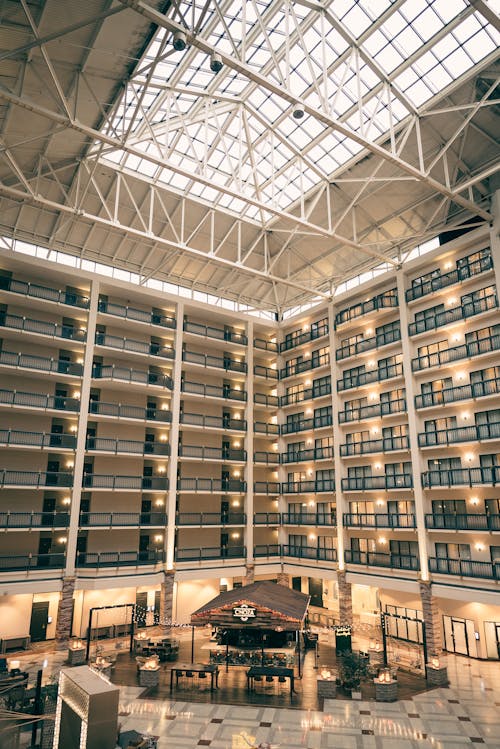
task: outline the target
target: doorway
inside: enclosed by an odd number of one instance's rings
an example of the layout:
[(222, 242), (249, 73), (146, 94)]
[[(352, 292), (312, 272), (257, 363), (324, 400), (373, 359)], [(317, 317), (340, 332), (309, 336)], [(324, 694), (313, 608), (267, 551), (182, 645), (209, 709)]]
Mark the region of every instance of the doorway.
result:
[(454, 652), (454, 653), (471, 657), (478, 657), (477, 650), (477, 646), (474, 621), (448, 616), (443, 616), (445, 648), (449, 652)]
[(135, 611), (136, 615), (136, 621), (137, 627), (146, 627), (147, 607), (147, 592), (136, 592), (136, 607)]
[(49, 602), (38, 602), (32, 604), (32, 609), (30, 625), (30, 635), (32, 643), (46, 640), (46, 633), (48, 622), (48, 618)]

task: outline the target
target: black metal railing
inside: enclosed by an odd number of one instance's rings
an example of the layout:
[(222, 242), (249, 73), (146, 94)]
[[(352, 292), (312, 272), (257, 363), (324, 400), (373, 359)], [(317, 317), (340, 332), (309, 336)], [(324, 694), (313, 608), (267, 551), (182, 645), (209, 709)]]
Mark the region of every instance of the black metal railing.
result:
[(339, 424), (355, 421), (357, 421), (369, 418), (405, 412), (407, 407), (407, 403), (405, 398), (398, 398), (390, 401), (386, 401), (354, 408), (349, 408), (339, 412)]
[(369, 440), (352, 443), (345, 443), (340, 445), (340, 456), (345, 457), (372, 453), (405, 450), (409, 450), (409, 440), (407, 435), (400, 435), (402, 436), (387, 437), (375, 440)]
[(437, 275), (430, 279), (416, 283), (406, 291), (406, 301), (412, 301), (432, 293), (438, 290), (457, 283), (479, 274), (493, 267), (492, 257), (488, 255), (443, 274)]
[(242, 462), (246, 461), (247, 454), (245, 450), (226, 447), (221, 448), (213, 447), (180, 444), (178, 453), (181, 458), (195, 458), (201, 460), (232, 461), (237, 461)]
[(178, 512), (176, 515), (176, 526), (195, 526), (199, 527), (208, 526), (243, 525), (246, 523), (246, 514), (242, 512), (234, 512), (216, 512), (202, 512), (198, 513), (192, 512)]
[(277, 407), (279, 404), (279, 400), (278, 396), (257, 392), (254, 395), (254, 402), (255, 404), (273, 407)]
[(423, 393), (415, 396), (415, 406), (417, 409), (446, 404), (458, 401), (484, 397), (500, 393), (500, 378), (496, 377), (477, 382), (455, 387), (447, 388), (434, 392), (428, 393)]
[(412, 513), (387, 513), (378, 512), (374, 513), (344, 513), (343, 518), (344, 526), (349, 527), (384, 528), (415, 528), (415, 515)]
[(395, 288), (387, 292), (377, 295), (370, 299), (340, 311), (335, 317), (335, 327), (374, 311), (389, 308), (394, 308), (398, 306), (398, 300)]
[(238, 479), (223, 479), (201, 478), (177, 478), (177, 491), (200, 492), (205, 492), (209, 493), (216, 492), (232, 492), (241, 493), (246, 491), (246, 482)]
[(71, 487), (73, 484), (73, 474), (68, 472), (34, 471), (4, 470), (0, 470), (0, 486), (10, 486), (19, 487), (23, 486), (30, 487), (48, 487), (52, 488), (63, 487)]
[(69, 524), (69, 513), (64, 511), (40, 512), (2, 512), (0, 514), (0, 527), (6, 529), (20, 529), (43, 528), (66, 528)]
[(80, 408), (80, 403), (79, 399), (68, 397), (47, 395), (35, 393), (29, 393), (13, 390), (0, 390), (0, 405), (15, 406), (22, 408), (45, 410), (58, 410), (74, 412), (78, 412)]
[(272, 341), (256, 338), (253, 342), (255, 348), (262, 350), (269, 351), (276, 353), (278, 352), (278, 345), (276, 341)]
[(148, 455), (161, 456), (169, 456), (171, 452), (170, 445), (166, 442), (157, 442), (143, 441), (87, 436), (86, 441), (86, 450), (114, 454), (122, 453)]
[(441, 430), (427, 431), (418, 435), (418, 443), (420, 447), (428, 447), (469, 441), (499, 439), (500, 437), (500, 422), (487, 423), (453, 428)]
[(126, 475), (122, 476), (93, 474), (84, 474), (82, 483), (82, 487), (91, 489), (124, 490), (168, 490), (168, 478), (164, 477), (142, 476), (134, 476)]
[(175, 317), (163, 314), (164, 313), (153, 311), (145, 311), (130, 307), (109, 302), (101, 298), (98, 303), (98, 312), (124, 318), (128, 320), (145, 323), (165, 328), (175, 329), (176, 323)]
[(466, 319), (491, 309), (498, 308), (496, 293), (491, 295), (469, 302), (464, 303), (460, 306), (452, 309), (436, 313), (436, 314), (415, 321), (409, 324), (408, 328), (410, 337), (419, 333), (435, 329), (462, 319)]
[(295, 525), (318, 526), (326, 526), (331, 527), (336, 526), (336, 516), (334, 511), (329, 512), (286, 512), (281, 514), (281, 523), (284, 525)]
[(274, 423), (262, 422), (258, 421), (254, 423), (254, 433), (270, 435), (279, 435), (280, 431), (280, 428), (278, 424)]
[(226, 547), (177, 548), (175, 552), (175, 562), (182, 562), (201, 561), (210, 560), (216, 560), (237, 559), (246, 557), (246, 546), (229, 546)]
[(396, 489), (413, 488), (412, 474), (401, 473), (403, 474), (395, 474), (378, 476), (358, 477), (354, 477), (342, 478), (342, 489), (348, 491), (387, 489)]
[(281, 487), (281, 493), (284, 494), (298, 493), (319, 492), (335, 492), (335, 481), (333, 477), (328, 479), (321, 479), (300, 481), (282, 482)]
[(254, 546), (254, 557), (257, 558), (278, 557), (282, 557), (282, 550), (280, 544), (259, 544)]
[(171, 346), (152, 342), (142, 341), (116, 336), (108, 335), (100, 332), (96, 332), (95, 337), (95, 341), (96, 345), (123, 351), (161, 358), (170, 359), (174, 359), (175, 355), (174, 349)]
[(89, 403), (89, 413), (126, 419), (148, 420), (166, 423), (170, 423), (172, 419), (172, 414), (170, 410), (161, 408), (151, 407), (146, 408), (125, 404), (114, 404), (91, 400)]
[(102, 365), (98, 363), (94, 363), (92, 370), (92, 377), (95, 379), (112, 380), (116, 381), (149, 385), (166, 388), (171, 390), (173, 387), (173, 381), (171, 376), (164, 374), (139, 370), (113, 365)]
[(64, 359), (57, 359), (45, 357), (34, 356), (20, 353), (16, 353), (3, 350), (0, 353), (0, 364), (2, 365), (14, 367), (18, 369), (25, 369), (55, 373), (62, 375), (67, 375), (75, 377), (81, 377), (83, 373), (83, 365), (75, 362), (71, 362)]
[(280, 407), (286, 406), (317, 398), (323, 397), (331, 394), (331, 382), (327, 382), (317, 385), (313, 385), (312, 387), (306, 388), (297, 392), (284, 395), (279, 398), (279, 403)]
[(280, 457), (279, 453), (259, 451), (255, 451), (254, 454), (254, 463), (263, 463), (269, 465), (276, 465), (280, 463)]
[(303, 546), (292, 544), (282, 544), (282, 556), (320, 561), (337, 562), (337, 550), (334, 548), (321, 548), (310, 546)]
[(357, 354), (370, 350), (377, 349), (383, 346), (399, 341), (401, 338), (401, 332), (399, 328), (395, 328), (384, 332), (379, 333), (372, 337), (363, 339), (351, 344), (345, 344), (336, 350), (336, 360), (338, 361)]
[(454, 531), (461, 530), (469, 530), (500, 531), (500, 514), (472, 513), (457, 513), (455, 514), (435, 513), (425, 515), (425, 524), (427, 529), (442, 530), (450, 530)]
[(422, 473), (422, 486), (425, 488), (460, 486), (491, 485), (496, 486), (500, 481), (500, 466), (492, 466), (490, 467), (458, 468), (430, 470)]
[(247, 337), (243, 332), (207, 325), (197, 323), (185, 320), (183, 324), (183, 329), (185, 332), (217, 340), (247, 345), (248, 341)]
[(167, 517), (165, 513), (154, 511), (140, 513), (136, 512), (81, 512), (79, 520), (81, 527), (115, 528), (118, 527), (137, 527), (144, 526), (165, 527), (167, 523)]
[(257, 494), (267, 494), (275, 495), (280, 493), (280, 482), (264, 481), (255, 481), (253, 487), (254, 485), (254, 492)]
[(327, 446), (323, 447), (320, 447), (300, 450), (288, 451), (281, 454), (281, 463), (286, 464), (311, 460), (315, 460), (332, 459), (334, 454), (333, 446)]
[(8, 429), (0, 429), (0, 444), (8, 446), (15, 446), (19, 447), (26, 446), (31, 447), (63, 449), (75, 450), (76, 446), (76, 435), (53, 433), (46, 433), (23, 431)]
[(314, 326), (307, 331), (298, 331), (293, 334), (280, 343), (279, 348), (280, 353), (297, 347), (307, 342), (315, 340), (328, 334), (329, 330), (328, 324), (326, 323), (319, 326)]
[(23, 331), (55, 338), (60, 338), (84, 343), (86, 339), (86, 329), (67, 324), (61, 324), (43, 321), (0, 312), (0, 327)]
[(412, 371), (419, 371), (433, 367), (447, 364), (459, 360), (478, 356), (484, 354), (500, 350), (500, 335), (492, 335), (479, 340), (470, 342), (429, 354), (422, 355), (412, 359)]
[(396, 363), (369, 371), (360, 373), (355, 375), (350, 375), (347, 371), (342, 378), (337, 381), (337, 387), (339, 391), (351, 389), (369, 384), (373, 382), (382, 381), (403, 376), (403, 367), (402, 363)]
[(495, 562), (467, 560), (439, 557), (429, 557), (429, 569), (432, 573), (452, 575), (457, 576), (500, 580), (500, 562)]
[(247, 426), (246, 420), (233, 418), (226, 416), (221, 417), (194, 413), (187, 413), (185, 412), (180, 415), (180, 423), (187, 425), (230, 430), (245, 431)]
[(222, 398), (226, 400), (235, 400), (241, 402), (245, 402), (247, 399), (247, 393), (243, 390), (228, 386), (218, 386), (182, 380), (181, 385), (181, 391), (185, 393), (207, 397)]
[(263, 365), (254, 365), (254, 374), (257, 376), (262, 377), (266, 379), (277, 380), (279, 376), (277, 369), (273, 369), (272, 367), (268, 367)]
[(254, 525), (266, 525), (275, 526), (281, 524), (281, 518), (280, 513), (256, 512), (258, 513), (254, 513), (253, 519)]
[(0, 276), (0, 289), (25, 296), (75, 307), (83, 309), (88, 309), (90, 301), (88, 297), (75, 291), (63, 290), (59, 290), (3, 276)]
[(330, 357), (329, 353), (325, 353), (318, 356), (315, 356), (295, 362), (288, 362), (280, 371), (280, 379), (284, 379), (291, 376), (307, 371), (328, 365), (330, 362)]
[(51, 553), (45, 554), (27, 553), (19, 555), (4, 555), (0, 556), (0, 573), (6, 571), (24, 571), (44, 569), (62, 569), (65, 565), (65, 553)]
[(382, 567), (417, 571), (420, 569), (419, 560), (417, 556), (412, 555), (375, 552), (365, 552), (348, 549), (345, 552), (345, 562), (351, 564), (355, 564), (378, 567)]
[(331, 413), (321, 415), (306, 419), (296, 419), (290, 420), (280, 426), (280, 430), (282, 435), (294, 433), (311, 429), (318, 429), (324, 427), (332, 426), (333, 422)]
[(98, 552), (77, 552), (76, 561), (77, 568), (88, 567), (96, 568), (107, 567), (136, 566), (147, 565), (157, 565), (165, 562), (165, 552), (162, 550), (147, 550), (143, 551), (120, 551)]
[(186, 350), (182, 352), (182, 361), (199, 365), (205, 367), (217, 368), (226, 371), (233, 371), (242, 373), (246, 373), (247, 369), (246, 363), (229, 357), (219, 357)]

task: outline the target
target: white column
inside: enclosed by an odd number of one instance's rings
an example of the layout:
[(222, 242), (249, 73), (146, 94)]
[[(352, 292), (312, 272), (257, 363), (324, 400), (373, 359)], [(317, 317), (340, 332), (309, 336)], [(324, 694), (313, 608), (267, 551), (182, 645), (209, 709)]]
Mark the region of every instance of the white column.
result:
[(247, 426), (245, 446), (247, 453), (247, 457), (245, 471), (245, 478), (247, 487), (245, 504), (246, 520), (245, 540), (246, 550), (246, 562), (252, 564), (254, 561), (254, 526), (253, 522), (254, 512), (254, 370), (254, 350), (253, 345), (254, 333), (253, 322), (249, 321), (247, 325), (246, 334), (248, 339), (246, 360), (247, 366), (246, 386), (247, 400), (245, 415)]
[(77, 541), (79, 525), (80, 504), (82, 491), (83, 472), (85, 457), (87, 429), (94, 349), (95, 335), (98, 307), (99, 291), (100, 285), (98, 280), (94, 280), (91, 285), (90, 300), (86, 336), (86, 342), (80, 394), (80, 410), (78, 422), (77, 439), (74, 463), (74, 473), (71, 503), (70, 520), (67, 535), (65, 577), (75, 575)]
[(405, 299), (405, 287), (403, 270), (399, 269), (396, 274), (400, 318), (403, 365), (403, 374), (405, 383), (408, 423), (408, 434), (410, 445), (410, 457), (411, 461), (417, 537), (419, 552), (420, 578), (425, 581), (429, 579), (428, 560), (428, 539), (425, 527), (425, 509), (424, 504), (425, 500), (421, 480), (422, 465), (420, 451), (418, 445), (418, 433), (417, 416), (415, 408), (415, 389), (411, 365), (411, 356), (410, 339), (408, 333), (409, 318), (407, 305)]
[(490, 244), (493, 262), (497, 292), (497, 296), (500, 292), (500, 189), (494, 193), (492, 200), (492, 211), (494, 219), (490, 231)]
[(168, 467), (168, 477), (169, 487), (167, 497), (167, 524), (164, 547), (166, 558), (166, 570), (174, 570), (175, 544), (176, 512), (178, 454), (181, 390), (182, 356), (184, 309), (184, 303), (179, 301), (176, 312), (176, 327), (174, 343), (175, 356), (172, 376), (173, 384), (171, 404), (172, 419), (170, 433), (170, 455)]
[(342, 436), (339, 425), (340, 398), (337, 392), (337, 380), (340, 376), (339, 369), (336, 360), (337, 337), (335, 333), (335, 307), (331, 302), (328, 307), (329, 342), (330, 354), (331, 394), (334, 449), (335, 489), (337, 528), (337, 553), (339, 570), (345, 570), (344, 552), (346, 545), (346, 536), (343, 524), (344, 513), (347, 512), (347, 506), (341, 486), (342, 474), (342, 464), (340, 454), (340, 447)]

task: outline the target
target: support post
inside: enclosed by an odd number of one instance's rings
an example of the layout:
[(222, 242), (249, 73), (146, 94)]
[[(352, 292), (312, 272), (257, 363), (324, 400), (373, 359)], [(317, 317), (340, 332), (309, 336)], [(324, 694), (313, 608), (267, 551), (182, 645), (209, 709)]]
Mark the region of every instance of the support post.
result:
[(423, 637), (425, 644), (426, 652), (428, 656), (437, 655), (442, 652), (442, 643), (441, 624), (439, 610), (435, 598), (432, 594), (432, 585), (429, 581), (419, 580), (419, 584), (423, 615), (424, 624), (423, 631)]
[(61, 597), (59, 601), (56, 626), (56, 633), (55, 637), (57, 650), (62, 650), (67, 649), (69, 640), (71, 636), (71, 630), (73, 611), (73, 596), (76, 578), (74, 577), (64, 577), (62, 583)]
[(339, 613), (340, 625), (346, 625), (352, 628), (353, 624), (352, 597), (351, 584), (346, 581), (346, 570), (338, 570), (337, 574), (339, 595)]
[(164, 574), (164, 579), (161, 584), (160, 603), (160, 624), (167, 626), (166, 621), (173, 622), (173, 601), (174, 579), (174, 571), (166, 571)]

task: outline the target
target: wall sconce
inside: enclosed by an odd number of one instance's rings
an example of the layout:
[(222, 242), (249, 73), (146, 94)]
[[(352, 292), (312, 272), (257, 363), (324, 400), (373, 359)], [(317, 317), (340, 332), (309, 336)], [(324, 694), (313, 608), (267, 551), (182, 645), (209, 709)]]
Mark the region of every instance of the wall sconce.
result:
[(182, 51), (186, 48), (187, 42), (187, 38), (184, 32), (179, 30), (174, 33), (173, 38), (173, 43), (172, 41), (173, 46), (176, 51)]
[(304, 381), (306, 382), (304, 383), (306, 387), (312, 386), (311, 385), (311, 381), (312, 380), (308, 379)]
[(305, 325), (304, 323), (303, 329), (302, 327), (303, 332), (307, 332), (308, 331), (310, 327), (308, 323), (306, 323)]
[(475, 546), (476, 551), (482, 552), (483, 550), (484, 552), (484, 545), (481, 543), (476, 543)]
[(69, 506), (71, 503), (71, 498), (69, 497), (65, 497), (64, 499), (63, 497), (62, 504), (65, 506)]
[(160, 535), (155, 535), (154, 538), (155, 543), (161, 543), (163, 541), (163, 537), (160, 533)]
[(313, 470), (312, 469), (308, 469), (307, 474), (310, 478), (313, 474)]
[(71, 469), (74, 467), (74, 462), (72, 461), (68, 461), (67, 463), (66, 461), (65, 467)]
[(378, 434), (379, 432), (379, 428), (377, 426), (373, 426), (371, 430), (372, 434)]
[(163, 499), (160, 499), (160, 498), (155, 501), (155, 506), (160, 507), (161, 507), (165, 504), (164, 503)]
[(371, 336), (373, 333), (373, 329), (371, 328), (367, 328), (365, 331), (365, 335), (367, 336)]
[(377, 393), (373, 392), (371, 394), (370, 392), (369, 398), (372, 402), (373, 401), (377, 400)]
[(308, 445), (312, 445), (313, 443), (313, 442), (312, 438), (308, 438), (306, 441), (307, 446)]
[(313, 411), (311, 408), (307, 408), (309, 409), (306, 409), (305, 413), (307, 414), (305, 415), (312, 415)]
[(456, 333), (452, 336), (452, 340), (455, 342), (461, 341), (460, 340), (462, 336), (460, 333)]
[(446, 304), (449, 306), (451, 306), (457, 303), (457, 298), (455, 297), (451, 297), (446, 300)]
[(234, 539), (238, 539), (240, 536), (241, 535), (237, 532), (235, 532), (231, 534), (231, 537)]
[(387, 543), (387, 539), (383, 536), (378, 538), (378, 543), (382, 545), (385, 545)]
[(233, 472), (233, 476), (237, 478), (241, 475), (239, 470), (234, 470)]
[(316, 506), (315, 505), (315, 504), (314, 500), (310, 500), (309, 502), (309, 506), (312, 507)]
[(71, 425), (69, 429), (70, 429), (70, 432), (75, 433), (77, 432), (77, 425)]
[(234, 499), (232, 502), (232, 506), (235, 507), (239, 507), (240, 505), (240, 503), (238, 499)]
[(375, 471), (376, 470), (381, 470), (382, 468), (382, 467), (381, 463), (378, 462), (374, 464)]
[(472, 453), (467, 453), (465, 456), (465, 460), (468, 462), (472, 462), (474, 458), (474, 454)]
[(160, 437), (160, 441), (162, 442), (166, 442), (167, 440), (167, 435), (163, 434), (161, 434)]
[(233, 442), (233, 447), (238, 448), (239, 448), (241, 443), (239, 443), (241, 442), (237, 440)]
[(166, 403), (162, 403), (160, 408), (165, 411), (168, 410), (168, 404)]
[(376, 502), (377, 506), (381, 507), (384, 506), (385, 502), (383, 499), (378, 499)]
[(158, 473), (160, 474), (164, 474), (166, 469), (165, 468), (164, 466), (160, 466), (159, 468), (158, 466)]
[(75, 391), (74, 393), (73, 391), (72, 397), (76, 399), (80, 399), (81, 395), (80, 391)]
[(58, 538), (57, 541), (59, 544), (63, 544), (67, 543), (67, 538), (66, 536), (62, 536)]
[(470, 413), (468, 412), (463, 412), (461, 415), (461, 416), (464, 421), (467, 421), (470, 417)]
[(241, 419), (241, 415), (240, 412), (236, 412), (238, 413), (235, 413), (233, 417), (235, 420), (239, 420)]
[(308, 540), (314, 541), (316, 538), (315, 534), (310, 534), (308, 538), (310, 539)]
[(478, 505), (479, 501), (479, 499), (478, 498), (474, 496), (469, 499), (470, 503), (474, 505)]
[(375, 360), (371, 359), (367, 362), (368, 367), (373, 368), (377, 365), (376, 364)]

